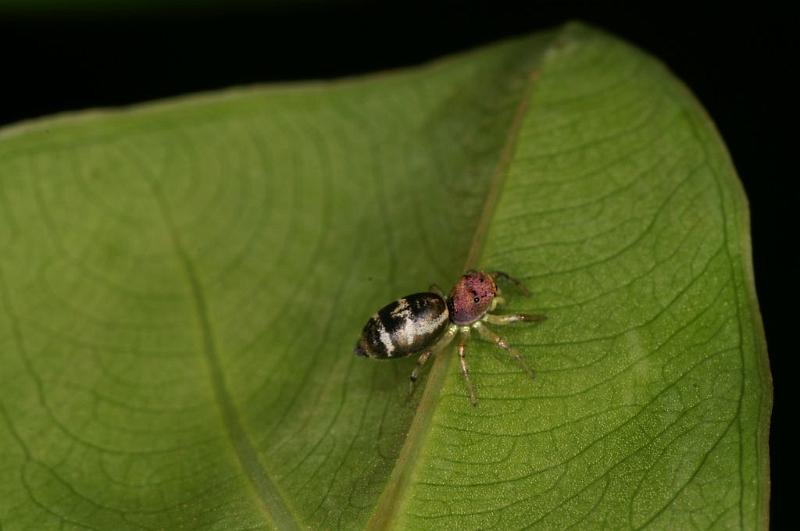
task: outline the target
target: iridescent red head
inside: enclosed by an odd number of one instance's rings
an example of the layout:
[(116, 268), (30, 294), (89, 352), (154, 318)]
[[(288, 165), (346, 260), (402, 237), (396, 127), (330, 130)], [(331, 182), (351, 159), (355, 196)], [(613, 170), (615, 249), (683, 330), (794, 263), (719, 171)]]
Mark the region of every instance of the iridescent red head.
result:
[(491, 275), (481, 271), (469, 271), (459, 279), (453, 288), (447, 300), (448, 308), (452, 322), (458, 325), (468, 325), (481, 317), (491, 308), (491, 304), (497, 292), (497, 287)]

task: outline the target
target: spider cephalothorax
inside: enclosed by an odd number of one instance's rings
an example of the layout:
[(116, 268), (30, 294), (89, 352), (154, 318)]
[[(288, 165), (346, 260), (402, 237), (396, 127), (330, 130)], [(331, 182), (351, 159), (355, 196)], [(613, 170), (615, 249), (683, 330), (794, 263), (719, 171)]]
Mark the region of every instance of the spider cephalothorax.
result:
[(481, 338), (493, 343), (509, 352), (533, 378), (533, 372), (516, 349), (508, 345), (507, 341), (491, 331), (484, 323), (503, 325), (515, 322), (531, 322), (544, 320), (545, 316), (538, 314), (520, 314), (496, 315), (489, 313), (505, 302), (497, 285), (497, 280), (504, 280), (515, 284), (522, 293), (528, 295), (527, 289), (517, 280), (502, 272), (467, 271), (456, 283), (447, 298), (435, 284), (429, 292), (416, 293), (397, 300), (382, 308), (369, 319), (354, 350), (357, 355), (378, 359), (405, 357), (420, 351), (417, 365), (410, 376), (412, 393), (420, 369), (432, 354), (445, 348), (456, 336), (460, 336), (458, 346), (461, 368), (472, 404), (477, 405), (476, 393), (469, 378), (469, 371), (465, 356), (465, 346), (472, 330), (476, 330)]

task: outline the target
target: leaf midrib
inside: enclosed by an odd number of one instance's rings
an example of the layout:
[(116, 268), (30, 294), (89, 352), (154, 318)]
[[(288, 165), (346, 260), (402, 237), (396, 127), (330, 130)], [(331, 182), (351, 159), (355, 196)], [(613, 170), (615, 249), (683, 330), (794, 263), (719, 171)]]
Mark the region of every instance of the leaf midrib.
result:
[[(370, 530), (388, 529), (399, 509), (405, 502), (410, 481), (416, 469), (421, 450), (429, 432), (436, 404), (444, 384), (452, 356), (440, 355), (434, 358), (423, 392), (404, 442), (386, 485), (366, 526)], [(529, 72), (527, 82), (513, 115), (504, 144), (488, 186), (487, 193), (468, 253), (465, 263), (464, 270), (477, 268), (484, 246), (485, 238), (508, 173), (508, 168), (517, 144), (520, 129), (539, 76), (540, 68)], [(546, 48), (542, 56), (548, 52)]]

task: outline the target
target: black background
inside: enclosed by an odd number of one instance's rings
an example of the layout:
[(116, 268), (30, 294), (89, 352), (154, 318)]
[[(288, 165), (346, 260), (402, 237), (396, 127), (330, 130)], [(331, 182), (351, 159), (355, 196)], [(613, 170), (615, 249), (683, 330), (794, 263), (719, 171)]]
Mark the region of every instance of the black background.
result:
[(795, 344), (790, 339), (790, 322), (796, 322), (800, 300), (796, 274), (800, 269), (796, 208), (800, 197), (797, 190), (797, 84), (790, 76), (798, 67), (796, 31), (800, 31), (800, 18), (772, 4), (751, 2), (744, 8), (727, 3), (533, 1), (520, 5), (503, 2), (370, 2), (275, 4), (232, 3), (223, 8), (208, 1), (189, 10), (150, 7), (136, 12), (121, 8), (18, 12), (0, 11), (0, 125), (67, 110), (119, 105), (248, 83), (334, 77), (410, 65), (503, 38), (551, 27), (570, 19), (581, 19), (617, 34), (662, 59), (693, 90), (714, 119), (732, 155), (750, 201), (756, 282), (770, 353), (775, 389), (771, 442), (772, 476), (772, 523), (776, 527), (789, 520), (790, 479), (795, 469), (792, 422)]

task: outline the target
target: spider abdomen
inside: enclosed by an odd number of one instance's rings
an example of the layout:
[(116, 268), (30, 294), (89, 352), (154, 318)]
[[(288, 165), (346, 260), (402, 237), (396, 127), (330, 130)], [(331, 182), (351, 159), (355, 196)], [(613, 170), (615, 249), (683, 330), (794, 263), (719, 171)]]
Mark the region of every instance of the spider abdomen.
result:
[(448, 326), (449, 322), (449, 314), (446, 301), (438, 294), (430, 292), (423, 292), (406, 296), (385, 306), (372, 316), (364, 327), (360, 338), (354, 350), (357, 355), (372, 358), (394, 358), (407, 356), (434, 344)]

